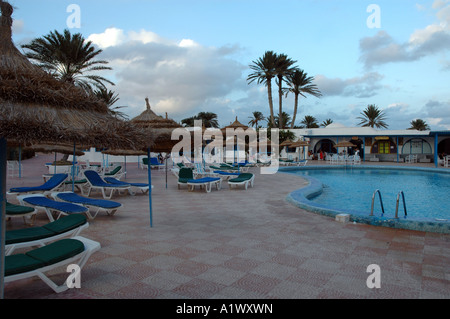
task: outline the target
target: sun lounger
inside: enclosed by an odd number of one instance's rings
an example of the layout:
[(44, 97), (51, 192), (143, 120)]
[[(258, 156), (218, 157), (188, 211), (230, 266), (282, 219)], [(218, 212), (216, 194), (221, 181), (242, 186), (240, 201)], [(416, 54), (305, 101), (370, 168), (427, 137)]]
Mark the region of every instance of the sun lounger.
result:
[[(10, 203), (6, 201), (5, 213), (7, 218), (14, 217), (22, 217), (24, 220), (27, 225), (28, 224), (33, 225), (34, 221), (37, 211), (35, 208), (28, 206), (18, 205)], [(31, 220), (31, 222), (27, 223), (27, 219)]]
[(50, 242), (55, 241), (64, 237), (72, 237), (77, 236), (90, 225), (84, 215), (75, 214), (77, 215), (71, 215), (65, 216), (57, 220), (40, 227), (30, 227), (13, 230), (9, 230), (5, 232), (5, 255), (11, 255), (15, 249), (28, 247), (43, 246)]
[(239, 185), (244, 185), (245, 189), (247, 189), (249, 184), (252, 188), (253, 187), (254, 179), (254, 175), (251, 173), (242, 173), (236, 178), (230, 179), (228, 180), (228, 184), (231, 190), (232, 185), (235, 185), (236, 187)]
[(165, 164), (163, 163), (159, 163), (158, 159), (155, 157), (151, 157), (150, 160), (150, 164), (149, 162), (150, 168), (156, 168), (161, 169), (165, 167)]
[(183, 185), (187, 185), (187, 182), (190, 180), (194, 179), (193, 170), (192, 168), (186, 168), (184, 167), (180, 169), (178, 173), (178, 189), (180, 189), (180, 186)]
[(230, 171), (214, 170), (213, 173), (217, 176), (221, 178), (223, 179), (221, 180), (228, 180), (229, 178), (233, 178), (238, 176), (240, 173), (236, 171)]
[(188, 185), (190, 191), (194, 190), (195, 186), (200, 186), (200, 188), (204, 187), (206, 192), (208, 193), (211, 191), (212, 185), (215, 185), (218, 191), (221, 187), (221, 178), (217, 177), (202, 177), (204, 178), (196, 179), (192, 179), (187, 181), (187, 185)]
[(122, 171), (122, 166), (118, 165), (120, 166), (117, 166), (111, 171), (104, 173), (103, 177), (112, 177), (117, 179), (118, 180), (126, 173)]
[[(57, 201), (61, 201), (81, 205), (89, 209), (86, 213), (89, 219), (94, 219), (100, 211), (105, 211), (109, 215), (114, 215), (119, 208), (123, 206), (121, 203), (109, 200), (101, 199), (96, 199), (84, 197), (72, 192), (55, 192), (50, 195)], [(95, 210), (93, 214), (89, 211), (91, 209)]]
[(55, 191), (62, 187), (64, 182), (68, 177), (68, 174), (55, 174), (47, 181), (43, 184), (39, 186), (29, 187), (19, 187), (11, 188), (8, 194), (14, 194), (18, 195), (21, 194), (44, 193)]
[[(128, 190), (131, 195), (135, 195), (135, 192), (131, 189), (135, 188), (140, 189), (144, 194), (148, 192), (149, 190), (149, 184), (147, 183), (142, 183), (126, 182), (120, 181), (114, 178), (110, 177), (105, 177), (104, 179), (106, 182), (115, 184), (120, 185), (130, 185), (130, 187)], [(153, 189), (153, 184), (152, 187)]]
[(7, 283), (36, 276), (41, 279), (57, 293), (63, 292), (69, 288), (69, 283), (73, 286), (73, 282), (65, 282), (61, 285), (58, 285), (45, 274), (64, 265), (75, 264), (81, 269), (83, 268), (91, 255), (100, 249), (99, 243), (83, 237), (78, 236), (70, 239), (63, 239), (42, 247), (30, 251), (23, 254), (10, 255), (5, 257), (5, 274), (4, 281)]
[(79, 205), (70, 203), (60, 202), (50, 199), (41, 194), (30, 194), (28, 195), (22, 195), (18, 196), (19, 202), (23, 205), (28, 205), (34, 207), (39, 210), (40, 209), (44, 210), (48, 217), (51, 222), (55, 220), (52, 213), (55, 212), (59, 215), (55, 218), (58, 219), (62, 216), (73, 214), (84, 214), (88, 213), (88, 209), (86, 207)]
[[(109, 183), (102, 179), (96, 171), (88, 170), (83, 173), (88, 181), (89, 187), (87, 194), (88, 197), (93, 189), (98, 189), (102, 192), (103, 198), (107, 199), (111, 199), (112, 195), (113, 195), (114, 191), (124, 190), (128, 190), (130, 188), (130, 184), (117, 184)], [(109, 190), (109, 195), (107, 195), (107, 190)]]
[(290, 166), (305, 166), (307, 164), (308, 160), (301, 160), (299, 161), (292, 161), (290, 164)]

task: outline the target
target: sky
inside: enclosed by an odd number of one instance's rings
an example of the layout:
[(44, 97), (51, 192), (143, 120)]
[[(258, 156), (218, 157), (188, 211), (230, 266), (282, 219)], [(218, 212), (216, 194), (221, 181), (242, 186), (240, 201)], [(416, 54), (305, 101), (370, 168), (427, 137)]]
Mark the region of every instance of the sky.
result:
[[(8, 0), (14, 7), (13, 40), (17, 47), (52, 31), (68, 29), (73, 33), (80, 33), (102, 51), (98, 58), (107, 61), (112, 69), (98, 73), (116, 84), (107, 88), (118, 94), (119, 100), (114, 106), (124, 106), (121, 110), (131, 119), (145, 111), (145, 98), (148, 96), (153, 112), (180, 121), (201, 112), (216, 112), (221, 128), (237, 119), (244, 124), (248, 124), (253, 111), (260, 111), (266, 116), (270, 116), (266, 87), (255, 82), (248, 84), (247, 77), (252, 72), (249, 66), (267, 51), (283, 54), (296, 61), (295, 65), (314, 78), (314, 82), (323, 95), (319, 98), (311, 96), (300, 98), (296, 126), (305, 115), (315, 116), (319, 123), (329, 119), (347, 126), (358, 126), (360, 113), (370, 104), (374, 104), (384, 111), (389, 129), (408, 129), (411, 121), (418, 118), (425, 120), (432, 130), (450, 130), (450, 0), (227, 0), (21, 0)], [(292, 94), (283, 98), (283, 111), (293, 116), (294, 100)], [(274, 84), (273, 93), (274, 112), (278, 114), (278, 94)]]

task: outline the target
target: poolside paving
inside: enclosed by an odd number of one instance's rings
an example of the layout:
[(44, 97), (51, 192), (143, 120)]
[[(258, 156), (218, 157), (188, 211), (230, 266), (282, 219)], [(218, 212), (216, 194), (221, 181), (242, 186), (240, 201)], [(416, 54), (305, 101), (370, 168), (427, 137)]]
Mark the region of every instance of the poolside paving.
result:
[[(198, 190), (190, 192), (186, 188), (178, 189), (175, 177), (169, 172), (166, 189), (165, 170), (152, 170), (152, 193), (153, 227), (150, 227), (149, 200), (147, 195), (140, 194), (133, 196), (122, 194), (113, 198), (124, 205), (114, 217), (100, 213), (81, 235), (101, 243), (102, 248), (89, 259), (81, 274), (81, 288), (56, 294), (38, 278), (27, 279), (5, 284), (5, 299), (35, 298), (138, 299), (267, 299), (393, 298), (397, 299), (450, 298), (450, 235), (388, 228), (352, 223), (342, 224), (331, 218), (299, 209), (285, 200), (288, 193), (306, 185), (301, 177), (280, 173), (263, 176), (256, 167), (251, 170), (256, 174), (254, 188), (229, 190), (226, 181), (218, 192), (214, 187), (209, 194)], [(24, 162), (23, 178), (7, 177), (7, 187), (42, 184), (42, 174), (47, 173), (44, 163), (53, 160), (53, 155), (40, 155)], [(147, 181), (147, 171), (127, 162), (127, 176), (121, 180), (141, 182)], [(379, 265), (381, 272), (381, 288), (367, 288), (368, 275), (367, 267), (372, 264)], [(6, 222), (7, 230), (25, 227), (20, 217)], [(64, 282), (68, 274), (63, 271), (51, 278)], [(43, 213), (37, 216), (37, 225), (49, 222)], [(307, 165), (319, 164), (314, 161)]]

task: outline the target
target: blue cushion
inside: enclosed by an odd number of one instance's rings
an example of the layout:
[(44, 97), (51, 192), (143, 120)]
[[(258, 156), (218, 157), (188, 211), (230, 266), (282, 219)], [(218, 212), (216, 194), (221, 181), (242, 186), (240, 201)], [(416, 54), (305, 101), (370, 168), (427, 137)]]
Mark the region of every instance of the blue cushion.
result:
[(84, 173), (86, 177), (93, 186), (108, 187), (117, 187), (130, 186), (128, 183), (124, 184), (114, 184), (105, 182), (96, 171), (88, 170), (84, 172)]
[(80, 204), (90, 205), (105, 208), (116, 208), (121, 206), (121, 204), (117, 202), (109, 200), (106, 200), (87, 198), (79, 195), (72, 192), (67, 192), (69, 193), (61, 193), (57, 194), (57, 197), (65, 201)]
[(85, 207), (78, 205), (69, 203), (59, 202), (49, 199), (45, 197), (37, 196), (34, 197), (27, 197), (23, 199), (26, 202), (30, 204), (45, 207), (52, 209), (58, 210), (67, 213), (83, 213), (89, 210)]
[(195, 179), (188, 180), (188, 183), (203, 183), (217, 181), (221, 179), (219, 178), (207, 177), (203, 177), (205, 178)]
[(108, 177), (103, 178), (109, 183), (114, 184), (126, 186), (130, 186), (128, 185), (139, 187), (148, 187), (149, 185), (150, 184), (140, 183), (135, 183), (125, 182), (115, 179), (117, 178)]
[(68, 174), (54, 174), (48, 181), (43, 184), (39, 186), (31, 187), (23, 187), (11, 188), (10, 191), (13, 192), (21, 192), (42, 191), (51, 190), (53, 189), (62, 183), (68, 176)]

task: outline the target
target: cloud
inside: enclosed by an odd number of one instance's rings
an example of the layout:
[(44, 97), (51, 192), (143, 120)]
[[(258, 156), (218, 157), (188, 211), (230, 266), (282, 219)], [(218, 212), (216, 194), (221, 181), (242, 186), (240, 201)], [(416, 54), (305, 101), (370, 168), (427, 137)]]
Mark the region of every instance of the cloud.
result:
[(367, 98), (376, 95), (377, 91), (383, 87), (380, 82), (383, 77), (382, 75), (376, 72), (371, 72), (359, 77), (355, 77), (347, 79), (335, 78), (329, 78), (323, 75), (319, 75), (315, 76), (315, 83), (323, 95), (324, 96), (350, 96), (360, 98)]
[(158, 115), (168, 112), (170, 117), (180, 119), (197, 114), (200, 111), (206, 110), (217, 113), (224, 110), (225, 101), (229, 101), (228, 96), (237, 91), (246, 89), (247, 85), (241, 74), (248, 68), (230, 57), (240, 51), (238, 46), (230, 46), (218, 48), (203, 46), (190, 39), (183, 39), (179, 41), (168, 40), (150, 31), (145, 30), (125, 33), (122, 29), (110, 28), (101, 33), (89, 36), (89, 40), (103, 49), (102, 59), (108, 60), (114, 71), (114, 77), (113, 81), (116, 85), (112, 90), (119, 94), (120, 99), (119, 104), (133, 107), (130, 113), (138, 114), (145, 109), (145, 97), (149, 98), (152, 108)]
[[(368, 70), (379, 65), (395, 62), (408, 62), (415, 61), (434, 54), (450, 49), (450, 1), (437, 0), (433, 4), (433, 9), (437, 9), (436, 16), (437, 22), (412, 32), (408, 40), (402, 43), (395, 40), (385, 31), (382, 30), (373, 36), (367, 37), (361, 39), (359, 45), (361, 53), (360, 60)], [(424, 10), (421, 6), (420, 10)]]

